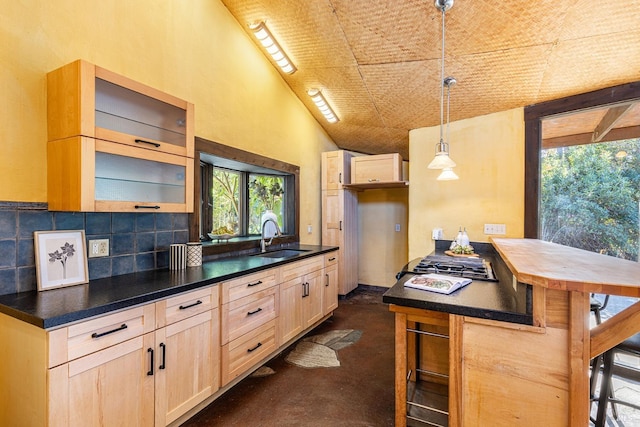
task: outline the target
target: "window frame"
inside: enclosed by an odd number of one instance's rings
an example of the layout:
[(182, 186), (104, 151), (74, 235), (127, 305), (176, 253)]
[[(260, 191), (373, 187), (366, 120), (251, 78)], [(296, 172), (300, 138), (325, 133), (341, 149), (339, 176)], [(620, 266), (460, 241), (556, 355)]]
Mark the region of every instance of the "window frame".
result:
[[(285, 211), (294, 215), (285, 214), (286, 228), (290, 233), (274, 240), (275, 244), (295, 243), (299, 242), (299, 194), (300, 168), (294, 165), (228, 146), (196, 136), (195, 140), (194, 195), (194, 212), (189, 215), (189, 241), (200, 241), (200, 215), (203, 199), (208, 196), (203, 194), (200, 153), (205, 153), (262, 168), (270, 169), (290, 176), (285, 179), (285, 191), (290, 195), (286, 199)], [(260, 236), (250, 236), (235, 242), (214, 243), (207, 241), (203, 241), (203, 255), (208, 256), (227, 254), (231, 255), (243, 252), (250, 252), (260, 248)], [(209, 225), (204, 223), (205, 228)]]
[(524, 110), (525, 132), (525, 170), (524, 230), (524, 237), (538, 239), (539, 232), (540, 164), (540, 154), (542, 142), (542, 121), (546, 118), (553, 115), (577, 112), (587, 109), (594, 108), (627, 101), (635, 100), (640, 98), (640, 81), (638, 81), (554, 100), (528, 106)]

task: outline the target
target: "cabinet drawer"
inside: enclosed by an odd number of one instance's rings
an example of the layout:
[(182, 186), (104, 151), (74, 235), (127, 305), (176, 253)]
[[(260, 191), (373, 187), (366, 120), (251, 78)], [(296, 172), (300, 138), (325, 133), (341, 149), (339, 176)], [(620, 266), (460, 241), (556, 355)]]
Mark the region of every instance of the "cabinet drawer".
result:
[(248, 275), (222, 283), (221, 285), (221, 303), (225, 304), (263, 290), (274, 286), (279, 283), (279, 269), (272, 269)]
[(156, 303), (156, 315), (157, 319), (156, 323), (158, 328), (171, 324), (194, 315), (208, 311), (218, 306), (218, 287), (216, 286), (199, 290), (188, 292)]
[(402, 159), (398, 153), (388, 154), (352, 157), (351, 162), (351, 184), (365, 183), (388, 182), (395, 182), (403, 180), (402, 173)]
[(288, 264), (281, 267), (281, 281), (284, 282), (292, 279), (312, 272), (324, 268), (324, 256), (318, 256), (311, 258), (307, 259)]
[(59, 355), (61, 360), (55, 360), (63, 363), (109, 347), (154, 330), (155, 326), (155, 304), (149, 304), (116, 313), (111, 314), (76, 324), (50, 334), (50, 352)]
[(330, 265), (335, 265), (339, 262), (338, 251), (336, 251), (325, 254), (324, 259), (324, 266), (327, 267), (332, 266)]
[(279, 296), (278, 287), (272, 287), (234, 301), (228, 304), (222, 305), (222, 345), (237, 338), (271, 320), (276, 318), (278, 314), (279, 302)]
[(222, 385), (226, 384), (249, 369), (270, 354), (276, 349), (276, 320), (274, 319), (246, 334), (241, 337), (226, 344), (222, 347), (221, 359), (222, 361)]

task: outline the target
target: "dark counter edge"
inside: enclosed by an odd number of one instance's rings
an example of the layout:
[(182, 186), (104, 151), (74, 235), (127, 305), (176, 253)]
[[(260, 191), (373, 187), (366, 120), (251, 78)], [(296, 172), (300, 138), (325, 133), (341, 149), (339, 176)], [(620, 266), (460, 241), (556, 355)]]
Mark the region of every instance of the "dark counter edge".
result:
[[(528, 325), (533, 325), (533, 318), (532, 314), (493, 310), (465, 305), (447, 304), (434, 301), (428, 301), (420, 299), (408, 298), (399, 296), (390, 295), (392, 287), (388, 292), (383, 295), (383, 302), (400, 306), (428, 310), (478, 318)], [(480, 255), (489, 255), (492, 257), (500, 257), (491, 243), (483, 243), (473, 242), (473, 246)], [(437, 241), (435, 253), (440, 253), (449, 248), (451, 241)], [(406, 281), (409, 277), (399, 278), (397, 283)]]
[[(208, 267), (220, 263), (248, 260), (256, 257), (252, 255), (241, 256), (202, 263), (203, 267), (191, 267), (184, 270), (176, 271), (165, 269), (145, 271), (95, 280), (85, 284), (43, 291), (31, 291), (4, 295), (0, 295), (0, 312), (17, 319), (44, 329), (53, 328), (116, 311), (164, 299), (181, 293), (216, 284), (239, 277), (338, 250), (338, 247), (313, 245), (293, 245), (286, 249), (300, 249), (309, 251), (290, 258), (262, 258), (265, 264), (243, 269), (232, 269), (222, 274), (207, 274)], [(139, 292), (132, 291), (132, 295), (122, 298), (118, 298), (78, 310), (72, 310), (48, 317), (39, 315), (36, 307), (40, 298), (58, 294), (58, 300), (65, 300), (65, 295), (81, 289), (89, 294), (93, 288), (96, 292), (116, 293), (119, 288), (140, 288)], [(170, 283), (163, 285), (159, 282)]]

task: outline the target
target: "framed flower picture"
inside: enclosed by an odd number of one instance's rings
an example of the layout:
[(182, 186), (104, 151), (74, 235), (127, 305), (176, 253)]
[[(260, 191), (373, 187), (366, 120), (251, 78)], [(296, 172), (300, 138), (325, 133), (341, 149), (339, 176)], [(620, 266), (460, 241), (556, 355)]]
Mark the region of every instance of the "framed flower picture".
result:
[(88, 282), (88, 268), (85, 244), (85, 235), (84, 230), (64, 230), (60, 231), (34, 231), (34, 241), (38, 291), (86, 283)]

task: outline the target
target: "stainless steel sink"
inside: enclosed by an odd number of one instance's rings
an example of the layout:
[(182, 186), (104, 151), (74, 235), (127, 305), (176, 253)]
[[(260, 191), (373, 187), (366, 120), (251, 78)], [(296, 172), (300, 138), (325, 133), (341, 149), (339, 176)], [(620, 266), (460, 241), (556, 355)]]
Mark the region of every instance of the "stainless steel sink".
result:
[(309, 250), (295, 249), (283, 249), (261, 253), (255, 254), (254, 256), (266, 257), (271, 258), (288, 258), (292, 257), (297, 256), (306, 252), (309, 252)]

